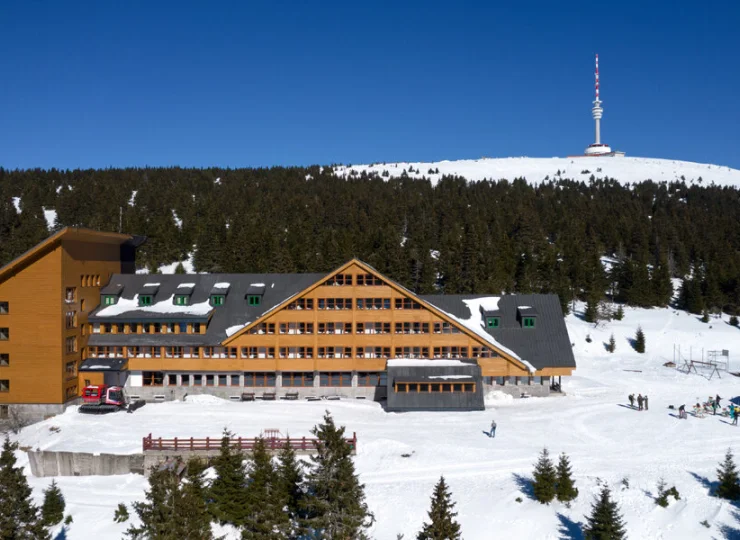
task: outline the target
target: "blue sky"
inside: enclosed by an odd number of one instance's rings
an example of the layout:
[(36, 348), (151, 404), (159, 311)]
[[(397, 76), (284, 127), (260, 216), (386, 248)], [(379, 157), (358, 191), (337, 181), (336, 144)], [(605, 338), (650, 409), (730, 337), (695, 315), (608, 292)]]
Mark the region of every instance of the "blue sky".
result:
[(739, 2), (486, 2), (189, 2), (60, 2), (3, 0), (0, 4), (0, 166), (8, 168), (62, 168), (161, 165), (241, 167), (519, 156), (548, 157), (579, 153), (593, 140), (593, 54), (600, 53), (603, 141), (632, 155), (710, 162), (740, 168)]

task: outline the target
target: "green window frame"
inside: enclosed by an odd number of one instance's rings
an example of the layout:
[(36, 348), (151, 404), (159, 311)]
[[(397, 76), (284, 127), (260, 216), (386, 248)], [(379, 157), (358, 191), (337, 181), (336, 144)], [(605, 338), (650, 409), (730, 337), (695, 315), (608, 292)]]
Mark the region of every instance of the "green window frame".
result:
[(261, 302), (261, 296), (257, 295), (248, 295), (248, 305), (253, 306), (259, 306)]
[(498, 328), (500, 322), (499, 317), (487, 317), (486, 324), (487, 328)]
[(225, 297), (224, 295), (212, 295), (211, 298), (211, 305), (215, 307), (224, 305)]
[(152, 295), (140, 295), (139, 298), (139, 306), (148, 306), (152, 305), (153, 299)]
[(103, 305), (108, 306), (115, 305), (117, 302), (117, 297), (114, 295), (104, 295), (103, 298)]
[(523, 327), (526, 328), (534, 328), (535, 326), (535, 318), (533, 317), (524, 317), (523, 320)]
[(185, 306), (189, 305), (189, 297), (186, 295), (175, 295), (174, 302), (175, 305), (181, 306)]

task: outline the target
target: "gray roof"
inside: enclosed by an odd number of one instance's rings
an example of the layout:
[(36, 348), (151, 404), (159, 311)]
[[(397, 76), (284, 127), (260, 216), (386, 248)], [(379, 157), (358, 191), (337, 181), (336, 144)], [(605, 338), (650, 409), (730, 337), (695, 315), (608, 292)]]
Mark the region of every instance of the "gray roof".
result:
[[(498, 328), (484, 328), (496, 341), (515, 352), (521, 358), (529, 362), (537, 369), (561, 367), (576, 367), (575, 360), (560, 304), (556, 294), (532, 294), (530, 295), (501, 295), (498, 304), (498, 309), (495, 313), (500, 319)], [(419, 297), (442, 310), (461, 319), (469, 319), (471, 315), (469, 308), (462, 300), (489, 297), (493, 295), (420, 295)], [(535, 328), (523, 328), (518, 314), (519, 306), (529, 306), (538, 314)]]
[(100, 291), (102, 295), (118, 295), (122, 292), (123, 286), (119, 283), (115, 283), (111, 282), (104, 286)]
[[(114, 274), (106, 288), (121, 285), (123, 290), (119, 298), (131, 300), (140, 292), (145, 283), (159, 282), (160, 286), (153, 300), (154, 304), (165, 301), (180, 291), (177, 286), (182, 283), (195, 283), (190, 300), (191, 305), (207, 302), (216, 283), (230, 283), (224, 305), (211, 308), (206, 315), (199, 315), (176, 313), (156, 313), (151, 310), (132, 309), (117, 315), (101, 317), (97, 314), (109, 306), (99, 306), (89, 316), (89, 322), (128, 322), (148, 320), (152, 322), (209, 321), (206, 335), (182, 334), (170, 334), (153, 336), (145, 334), (90, 334), (89, 345), (106, 345), (110, 344), (125, 345), (194, 345), (198, 344), (213, 345), (219, 344), (227, 338), (226, 329), (251, 322), (287, 299), (324, 278), (327, 274), (185, 274), (163, 275)], [(252, 283), (265, 283), (265, 290), (259, 306), (250, 306), (246, 299), (246, 293)], [(222, 292), (226, 289), (214, 289)]]

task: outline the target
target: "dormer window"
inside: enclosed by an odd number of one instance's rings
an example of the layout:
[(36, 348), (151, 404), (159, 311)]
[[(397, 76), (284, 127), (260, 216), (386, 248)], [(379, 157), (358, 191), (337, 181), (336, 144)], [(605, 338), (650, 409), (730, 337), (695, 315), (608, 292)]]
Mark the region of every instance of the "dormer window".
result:
[(248, 298), (248, 305), (253, 306), (259, 306), (261, 303), (261, 296), (259, 295), (248, 295), (247, 300)]
[(225, 300), (225, 295), (221, 295), (215, 294), (210, 296), (210, 301), (211, 305), (215, 307), (221, 306), (224, 304)]
[(486, 318), (486, 327), (489, 328), (498, 328), (500, 323), (500, 317), (490, 316)]
[(151, 295), (139, 295), (138, 302), (139, 306), (151, 306), (153, 302), (153, 296)]
[(118, 299), (119, 298), (115, 295), (103, 295), (102, 299), (103, 301), (102, 302), (104, 306), (111, 306), (116, 304)]
[(187, 295), (179, 295), (179, 294), (174, 296), (174, 304), (180, 306), (185, 306), (189, 305), (189, 298), (191, 298)]
[(525, 328), (534, 328), (535, 326), (535, 318), (533, 317), (523, 317), (522, 320), (522, 326)]

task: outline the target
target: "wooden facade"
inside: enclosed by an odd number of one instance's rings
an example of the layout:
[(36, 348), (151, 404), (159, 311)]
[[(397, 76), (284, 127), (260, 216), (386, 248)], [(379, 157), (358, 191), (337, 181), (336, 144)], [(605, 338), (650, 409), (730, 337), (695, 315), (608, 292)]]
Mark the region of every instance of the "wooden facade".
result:
[(35, 404), (60, 405), (78, 397), (83, 381), (78, 380), (78, 369), (87, 341), (87, 314), (98, 307), (100, 286), (108, 281), (112, 274), (124, 272), (124, 265), (133, 261), (122, 261), (122, 245), (133, 238), (129, 235), (105, 233), (82, 229), (66, 228), (52, 236), (25, 254), (0, 269), (0, 305), (6, 306), (0, 316), (0, 329), (6, 329), (6, 339), (0, 339), (0, 404)]

